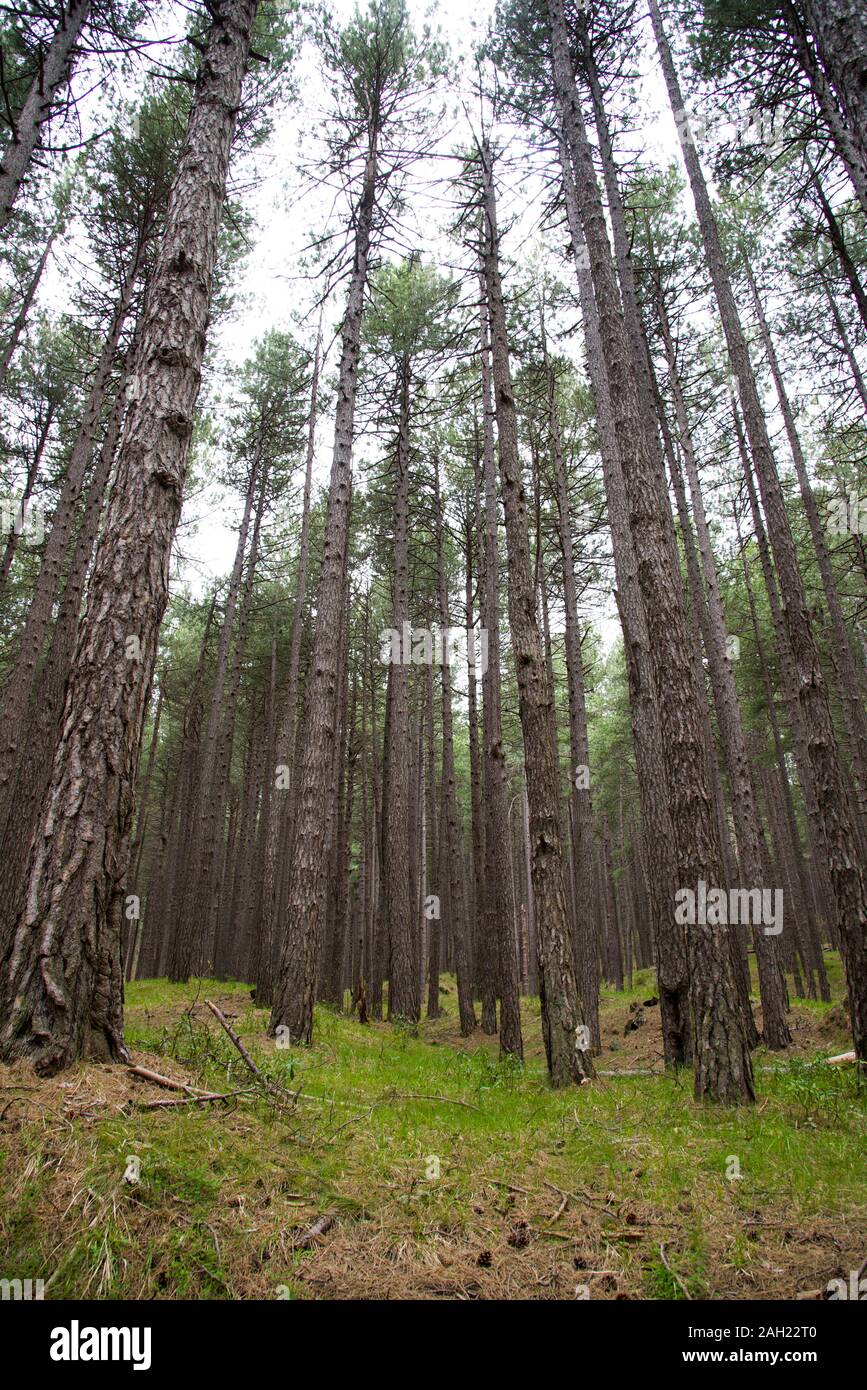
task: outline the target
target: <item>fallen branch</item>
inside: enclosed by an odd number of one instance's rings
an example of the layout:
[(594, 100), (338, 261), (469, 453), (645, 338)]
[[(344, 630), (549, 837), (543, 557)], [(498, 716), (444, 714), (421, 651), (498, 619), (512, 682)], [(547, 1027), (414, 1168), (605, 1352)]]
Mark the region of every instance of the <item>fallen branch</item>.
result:
[(253, 1061), (237, 1033), (231, 1026), (225, 1016), (217, 1006), (211, 1000), (204, 1000), (206, 1005), (225, 1031), (236, 1048), (250, 1071), (261, 1081), (268, 1081)]
[(293, 1249), (308, 1249), (313, 1248), (318, 1237), (325, 1234), (335, 1223), (335, 1213), (327, 1212), (317, 1219), (299, 1240), (293, 1243)]
[(179, 1082), (155, 1072), (147, 1068), (137, 1065), (128, 1064), (128, 1070), (135, 1075), (154, 1084), (170, 1089), (183, 1091), (188, 1095), (193, 1096), (197, 1095), (201, 1096), (214, 1094), (183, 1082)]
[(226, 1093), (208, 1093), (187, 1097), (183, 1099), (171, 1099), (146, 1102), (136, 1102), (138, 1108), (148, 1109), (169, 1108), (191, 1105), (195, 1105), (217, 1101), (225, 1101), (236, 1096), (250, 1094), (250, 1088), (242, 1088)]

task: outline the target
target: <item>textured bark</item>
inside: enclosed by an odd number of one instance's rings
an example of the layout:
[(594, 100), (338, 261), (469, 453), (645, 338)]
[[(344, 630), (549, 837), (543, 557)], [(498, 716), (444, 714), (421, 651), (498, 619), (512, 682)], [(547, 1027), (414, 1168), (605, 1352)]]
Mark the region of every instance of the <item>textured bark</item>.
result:
[[(487, 635), (488, 651), (487, 669), (482, 675), (485, 821), (484, 826), (484, 884), (480, 930), (481, 1029), (486, 1033), (497, 1032), (497, 999), (502, 989), (500, 978), (503, 961), (501, 937), (502, 924), (512, 919), (510, 880), (505, 873), (508, 832), (508, 777), (502, 731), (500, 637), (499, 564), (499, 510), (496, 486), (496, 462), (490, 356), (490, 337), (487, 315), (483, 311), (480, 360), (483, 419), (482, 450), (482, 482), (484, 493), (484, 544), (480, 593), (481, 631)], [(504, 988), (511, 998), (515, 991), (511, 979)], [(511, 966), (507, 951), (504, 965)], [(486, 293), (482, 282), (482, 300)]]
[[(665, 490), (661, 456), (654, 457), (655, 433), (642, 420), (637, 378), (641, 364), (632, 363), (594, 167), (573, 76), (562, 0), (548, 0), (553, 75), (563, 129), (574, 165), (584, 235), (588, 248), (633, 536), (641, 538), (638, 573), (648, 621), (655, 635), (652, 654), (665, 757), (669, 770), (669, 793), (681, 886), (721, 883), (722, 863), (711, 800), (705, 785), (701, 733), (701, 696), (692, 671), (672, 519)], [(690, 993), (695, 1031), (695, 1096), (733, 1104), (754, 1099), (751, 1066), (726, 939), (716, 928), (698, 923), (687, 930), (690, 970)]]
[(40, 55), (38, 70), (21, 110), (17, 113), (9, 140), (0, 160), (0, 232), (8, 225), (16, 199), (40, 141), (42, 125), (50, 118), (52, 105), (69, 80), (75, 56), (75, 46), (91, 8), (90, 0), (69, 0), (69, 4), (62, 4), (57, 28), (45, 53)]
[(235, 617), (241, 586), (250, 525), (259, 479), (259, 455), (257, 451), (248, 473), (245, 500), (221, 628), (213, 683), (210, 694), (207, 723), (203, 738), (195, 823), (191, 840), (191, 854), (185, 878), (171, 960), (170, 979), (177, 981), (186, 980), (192, 971), (202, 966), (214, 884), (218, 876), (217, 860), (219, 839), (222, 829), (222, 791), (225, 784), (219, 772), (224, 700)]
[(120, 337), (129, 312), (142, 249), (140, 245), (128, 268), (108, 332), (102, 346), (79, 428), (68, 459), (60, 495), (16, 657), (15, 668), (4, 690), (0, 718), (4, 733), (0, 742), (0, 801), (12, 793), (11, 781), (17, 761), (18, 736), (26, 715), (40, 658), (46, 643), (80, 499), (105, 403)]
[[(416, 1023), (420, 1016), (419, 984), (414, 964), (416, 923), (409, 871), (411, 851), (410, 798), (410, 713), (409, 666), (401, 661), (391, 663), (391, 717), (388, 780), (389, 833), (383, 845), (384, 896), (390, 952), (388, 1017)], [(398, 436), (395, 452), (396, 489), (392, 540), (394, 563), (391, 628), (402, 637), (409, 622), (409, 565), (408, 542), (409, 485), (409, 409), (410, 375), (409, 362), (403, 362), (401, 372)]]
[[(684, 484), (665, 416), (661, 398), (657, 403), (663, 441), (676, 500), (690, 597), (687, 619), (696, 688), (705, 689), (703, 651), (711, 651), (713, 644), (708, 611)], [(706, 774), (712, 797), (724, 869), (726, 887), (737, 885), (741, 876), (729, 833), (725, 797), (708, 703), (702, 702), (702, 729)], [(750, 984), (745, 945), (735, 933), (729, 936), (730, 952), (748, 1044), (752, 1050), (760, 1041), (751, 1008)]]
[[(867, 15), (860, 0), (802, 0), (803, 12), (823, 69), (834, 91), (846, 133), (856, 154), (861, 177), (867, 179)], [(785, 10), (790, 16), (795, 8), (787, 3)]]
[(270, 1028), (285, 1024), (292, 1039), (309, 1042), (312, 1036), (314, 998), (322, 936), (323, 878), (327, 856), (328, 810), (321, 793), (327, 780), (336, 728), (338, 677), (334, 635), (338, 631), (344, 592), (344, 579), (351, 498), (351, 468), (360, 336), (376, 190), (377, 165), (375, 147), (368, 157), (360, 199), (355, 210), (355, 252), (342, 334), (342, 350), (338, 381), (334, 445), (321, 569), (317, 591), (312, 663), (308, 681), (305, 745), (299, 785), (298, 811), (279, 975), (275, 986)]
[(692, 1054), (687, 956), (684, 932), (673, 922), (672, 905), (679, 880), (668, 792), (668, 773), (664, 759), (647, 624), (629, 518), (627, 497), (595, 302), (570, 156), (561, 135), (560, 160), (569, 231), (574, 253), (587, 349), (587, 362), (596, 409), (606, 498), (617, 582), (616, 599), (622, 625), (644, 836), (654, 851), (647, 856), (648, 901), (656, 958), (665, 1062), (669, 1067), (687, 1064)]
[(225, 0), (209, 32), (184, 143), (169, 199), (164, 236), (146, 298), (138, 351), (130, 376), (130, 406), (118, 455), (118, 467), (66, 694), (63, 729), (29, 867), (26, 906), (3, 964), (0, 1051), (5, 1059), (26, 1054), (42, 1071), (51, 1072), (81, 1056), (125, 1058), (120, 924), (127, 871), (134, 782), (157, 645), (159, 625), (167, 601), (169, 556), (179, 514), (206, 333), (213, 273), (230, 150), (256, 7), (255, 0)]
[[(529, 805), (533, 895), (536, 909), (543, 1036), (550, 1079), (555, 1086), (579, 1082), (594, 1075), (577, 988), (567, 912), (563, 856), (558, 817), (558, 776), (554, 758), (553, 695), (548, 683), (536, 614), (535, 589), (531, 570), (526, 500), (521, 473), (516, 409), (512, 385), (507, 328), (499, 264), (499, 244), (491, 151), (486, 144), (479, 151), (484, 205), (483, 268), (490, 327), (500, 475), (506, 522), (509, 620), (517, 679)], [(508, 931), (510, 961), (517, 999), (517, 965), (511, 922), (501, 924), (502, 940)], [(505, 983), (501, 978), (501, 998), (505, 1004)]]
[[(737, 844), (740, 884), (750, 889), (765, 887), (768, 856), (734, 676), (727, 649), (727, 627), (697, 464), (670, 324), (661, 292), (656, 297), (656, 306), (668, 368), (682, 453), (686, 470), (702, 570), (703, 588), (700, 581), (694, 597), (703, 614), (706, 606), (705, 646), (725, 764), (728, 775), (732, 814)], [(786, 1021), (787, 999), (777, 942), (758, 929), (753, 932), (763, 1012), (763, 1037), (767, 1047), (778, 1051), (790, 1045), (791, 1035)]]
[(813, 492), (791, 405), (752, 271), (745, 258), (744, 264), (758, 319), (764, 349), (770, 367), (805, 510), (830, 618), (834, 640), (832, 652), (834, 665), (838, 675), (838, 694), (851, 751), (854, 770), (860, 793), (860, 809), (862, 816), (867, 815), (867, 672), (855, 651), (844, 616), (824, 531)]
[[(848, 805), (828, 696), (810, 620), (795, 549), (767, 429), (746, 344), (723, 255), (718, 229), (696, 150), (681, 134), (682, 150), (696, 208), (703, 244), (738, 390), (784, 602), (783, 616), (798, 682), (798, 692), (837, 910), (836, 920), (847, 977), (855, 1047), (859, 1057), (867, 1058), (867, 893), (859, 861), (855, 829)], [(682, 95), (656, 0), (650, 0), (651, 16), (672, 109), (683, 109)]]
[(838, 156), (845, 168), (863, 210), (867, 213), (867, 149), (862, 127), (860, 131), (855, 129), (847, 112), (841, 106), (840, 93), (836, 91), (832, 79), (817, 49), (815, 39), (791, 0), (783, 0), (783, 14), (792, 43), (794, 56), (808, 80), (820, 112), (831, 135)]
[[(437, 818), (437, 801), (435, 743), (436, 732), (434, 714), (432, 665), (427, 665), (424, 676), (424, 715), (426, 742), (425, 757), (425, 895), (439, 894), (442, 877), (442, 856), (441, 843), (443, 817)], [(440, 1016), (440, 980), (442, 933), (440, 916), (436, 916), (428, 923), (427, 962), (427, 995), (426, 1016), (432, 1019)]]
[[(705, 692), (699, 627), (704, 637), (705, 649), (711, 651), (710, 619), (692, 537), (690, 521), (664, 408), (661, 401), (639, 308), (626, 221), (598, 71), (587, 25), (582, 27), (582, 58), (592, 99), (610, 215), (626, 332), (636, 373), (640, 425), (645, 433), (645, 446), (657, 469), (659, 489), (664, 489), (657, 439), (652, 422), (656, 418), (675, 485), (693, 607), (687, 615), (695, 687), (700, 693), (700, 715), (706, 772), (712, 796), (727, 884), (737, 883), (737, 867), (730, 843), (723, 790)], [(745, 942), (733, 934), (728, 939), (747, 1043), (753, 1048), (759, 1040), (751, 1009)], [(774, 1020), (778, 1017), (782, 981), (778, 972), (766, 967), (766, 993)], [(662, 515), (667, 509), (660, 490)], [(772, 1023), (771, 1034), (776, 1035), (779, 1025)]]
[[(469, 1036), (476, 1027), (469, 954), (466, 941), (467, 921), (462, 827), (457, 803), (450, 666), (445, 659), (441, 667), (442, 727), (442, 795), (444, 824), (441, 828), (442, 851), (447, 859), (449, 915), (455, 962), (461, 1035)], [(434, 464), (435, 533), (439, 621), (442, 631), (451, 626), (445, 571), (442, 504), (440, 490), (439, 461), (436, 457)], [(500, 1054), (509, 1052), (522, 1057), (522, 1046), (519, 1011), (501, 1007)]]
[(479, 747), (478, 699), (475, 652), (474, 572), (473, 564), (474, 554), (473, 535), (478, 526), (478, 472), (476, 469), (474, 502), (472, 514), (468, 503), (464, 534), (465, 578), (465, 623), (467, 642), (468, 737), (470, 766), (472, 873), (472, 951), (474, 998), (480, 994), (480, 977), (484, 964), (481, 959), (482, 923), (485, 890), (484, 831), (482, 804), (482, 771)]
[(558, 528), (562, 558), (565, 619), (565, 652), (568, 686), (570, 751), (570, 797), (572, 814), (574, 919), (576, 925), (575, 956), (584, 1014), (590, 1028), (593, 1051), (601, 1050), (598, 998), (598, 965), (595, 935), (593, 895), (593, 836), (592, 799), (589, 783), (589, 743), (572, 535), (572, 524), (554, 372), (548, 353), (543, 320), (542, 330), (548, 423), (552, 463), (554, 467)]
[(268, 774), (275, 784), (277, 767), (289, 770), (289, 787), (281, 784), (268, 828), (264, 867), (261, 923), (257, 928), (262, 938), (255, 981), (257, 1000), (263, 1005), (271, 1003), (273, 984), (274, 926), (279, 910), (280, 854), (287, 854), (292, 835), (294, 796), (297, 780), (293, 767), (298, 708), (298, 689), (302, 635), (307, 596), (310, 541), (310, 507), (312, 472), (315, 450), (321, 356), (321, 324), (315, 347), (310, 392), (298, 566), (292, 613), (292, 630), (286, 690), (282, 715), (276, 739), (274, 764)]

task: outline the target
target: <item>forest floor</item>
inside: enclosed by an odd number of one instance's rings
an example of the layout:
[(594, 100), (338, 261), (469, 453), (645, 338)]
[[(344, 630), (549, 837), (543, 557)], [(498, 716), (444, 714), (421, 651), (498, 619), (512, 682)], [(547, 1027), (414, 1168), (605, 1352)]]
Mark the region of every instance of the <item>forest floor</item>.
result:
[[(851, 1066), (826, 1066), (821, 1060), (849, 1046), (837, 958), (829, 956), (835, 1003), (793, 1003), (794, 1046), (787, 1054), (755, 1053), (757, 1105), (737, 1110), (695, 1104), (689, 1077), (662, 1073), (659, 1021), (651, 971), (635, 977), (631, 991), (604, 993), (600, 1077), (578, 1089), (552, 1091), (545, 1078), (538, 999), (524, 1000), (525, 1068), (499, 1062), (494, 1037), (459, 1038), (453, 979), (444, 977), (443, 1017), (411, 1032), (318, 1009), (312, 1047), (280, 1051), (265, 1035), (266, 1018), (242, 983), (141, 981), (127, 988), (127, 1040), (138, 1065), (195, 1086), (242, 1093), (225, 1102), (177, 1104), (188, 1097), (138, 1078), (123, 1066), (86, 1065), (42, 1081), (25, 1064), (0, 1068), (0, 1274), (44, 1279), (46, 1298), (716, 1298), (791, 1298), (859, 1267), (867, 1253), (867, 1158), (863, 1137), (867, 1105)], [(243, 1041), (261, 1075), (256, 1078), (203, 1000), (215, 1001)]]

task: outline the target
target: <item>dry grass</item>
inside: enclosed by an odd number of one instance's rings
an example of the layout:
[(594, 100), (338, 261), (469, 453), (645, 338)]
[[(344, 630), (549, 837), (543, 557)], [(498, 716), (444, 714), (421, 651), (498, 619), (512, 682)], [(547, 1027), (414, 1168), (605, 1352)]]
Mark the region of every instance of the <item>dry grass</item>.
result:
[[(136, 1061), (179, 1082), (244, 1092), (225, 1103), (148, 1108), (176, 1094), (140, 1080), (123, 1067), (86, 1065), (44, 1081), (22, 1064), (0, 1069), (0, 1276), (45, 1278), (47, 1297), (340, 1298), (576, 1298), (762, 1298), (789, 1297), (857, 1267), (867, 1252), (862, 1104), (851, 1076), (802, 1060), (844, 1046), (839, 1013), (812, 1004), (795, 1007), (795, 1058), (757, 1054), (758, 1106), (739, 1112), (695, 1105), (687, 1079), (660, 1075), (658, 1008), (647, 1006), (638, 1029), (623, 1032), (653, 982), (640, 978), (631, 994), (604, 1000), (602, 1069), (614, 1073), (577, 1092), (551, 1092), (543, 1075), (536, 1000), (524, 1003), (528, 1065), (522, 1070), (497, 1062), (495, 1039), (456, 1036), (452, 993), (444, 994), (445, 1017), (423, 1025), (419, 1038), (381, 1023), (365, 1027), (321, 1009), (314, 1048), (286, 1055), (264, 1036), (265, 1019), (242, 986), (175, 987), (147, 981), (131, 989), (127, 1026)], [(251, 1075), (202, 1002), (206, 994), (220, 1004), (269, 1078), (272, 1091), (250, 1090)], [(326, 1211), (336, 1220), (321, 1236), (304, 1238)], [(128, 1155), (141, 1159), (139, 1183), (124, 1180)], [(742, 1179), (726, 1177), (731, 1155), (738, 1155)]]

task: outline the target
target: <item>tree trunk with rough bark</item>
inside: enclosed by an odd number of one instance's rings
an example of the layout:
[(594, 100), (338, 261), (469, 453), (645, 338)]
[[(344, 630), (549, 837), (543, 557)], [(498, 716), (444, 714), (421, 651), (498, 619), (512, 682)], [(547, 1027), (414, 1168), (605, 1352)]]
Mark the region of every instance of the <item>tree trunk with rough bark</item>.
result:
[[(445, 649), (441, 668), (442, 736), (442, 799), (443, 821), (440, 831), (442, 850), (447, 857), (449, 918), (453, 942), (461, 1035), (470, 1036), (476, 1026), (469, 955), (466, 938), (469, 919), (466, 906), (463, 842), (463, 834), (458, 807), (455, 770), (452, 701), (452, 677)], [(439, 622), (443, 633), (451, 627), (445, 570), (442, 503), (440, 489), (440, 458), (434, 457), (434, 515)], [(508, 1032), (501, 1031), (500, 1044), (501, 1054), (509, 1052), (522, 1057), (522, 1047), (519, 1011), (514, 1029), (511, 1021), (514, 1016), (509, 1012), (506, 1017)]]
[(627, 500), (597, 313), (570, 158), (562, 135), (559, 152), (568, 225), (574, 254), (587, 349), (587, 363), (595, 404), (617, 587), (615, 596), (622, 626), (644, 837), (655, 847), (647, 862), (648, 902), (656, 959), (665, 1060), (668, 1067), (687, 1064), (692, 1054), (688, 974), (685, 936), (673, 921), (671, 907), (678, 882), (673, 830), (668, 801), (668, 776), (664, 761), (644, 603), (638, 580), (637, 563), (629, 524)]
[(589, 777), (589, 742), (572, 534), (572, 522), (554, 373), (547, 348), (543, 317), (542, 326), (543, 354), (547, 394), (547, 409), (551, 456), (554, 468), (558, 525), (562, 562), (565, 621), (565, 652), (568, 686), (570, 749), (570, 796), (572, 812), (574, 920), (576, 925), (575, 956), (585, 1018), (590, 1027), (593, 1051), (601, 1050), (598, 991), (599, 985), (593, 897), (593, 833), (592, 800)]
[(269, 770), (272, 787), (276, 795), (269, 822), (264, 867), (261, 922), (257, 929), (261, 936), (255, 984), (257, 1001), (262, 1005), (271, 1005), (273, 985), (274, 927), (280, 910), (281, 854), (288, 855), (293, 829), (293, 796), (298, 782), (295, 754), (301, 645), (307, 597), (310, 541), (310, 507), (321, 363), (321, 322), (315, 346), (310, 392), (298, 566), (292, 613), (292, 628), (287, 681), (282, 716), (277, 733), (274, 764)]
[[(660, 292), (656, 297), (656, 307), (669, 373), (682, 454), (686, 471), (703, 577), (698, 580), (694, 601), (706, 618), (704, 625), (705, 646), (729, 786), (731, 808), (737, 844), (740, 885), (750, 889), (764, 887), (769, 859), (743, 726), (734, 675), (728, 651), (726, 622), (690, 426), (668, 314)], [(762, 1031), (765, 1044), (772, 1050), (782, 1050), (792, 1042), (786, 1018), (787, 1004), (784, 978), (776, 942), (765, 934), (760, 923), (753, 932), (759, 976), (763, 1020)]]
[(844, 616), (837, 583), (832, 569), (830, 555), (792, 409), (757, 287), (748, 261), (744, 257), (744, 265), (758, 320), (765, 353), (770, 367), (813, 543), (834, 637), (832, 659), (838, 675), (838, 695), (852, 755), (852, 763), (860, 793), (860, 814), (867, 817), (867, 671), (855, 652)]
[[(566, 900), (563, 848), (560, 841), (558, 776), (554, 756), (553, 694), (548, 683), (536, 613), (535, 588), (531, 569), (526, 499), (521, 473), (516, 409), (511, 377), (508, 336), (499, 262), (499, 243), (491, 150), (485, 142), (479, 151), (484, 213), (482, 258), (491, 341), (492, 369), (500, 471), (507, 535), (509, 620), (517, 679), (530, 816), (532, 883), (536, 914), (543, 1035), (550, 1078), (555, 1087), (580, 1082), (594, 1075), (590, 1051), (590, 1036), (578, 997)], [(501, 924), (502, 942), (506, 936), (517, 1007), (517, 965), (511, 920)], [(501, 999), (505, 1000), (506, 982), (501, 979)]]
[(394, 572), (391, 626), (401, 645), (398, 661), (392, 654), (390, 752), (388, 781), (389, 833), (384, 845), (384, 895), (390, 951), (388, 1018), (418, 1023), (421, 1005), (417, 975), (414, 965), (416, 924), (410, 882), (411, 831), (409, 811), (410, 796), (411, 736), (409, 665), (405, 660), (405, 634), (409, 629), (409, 566), (408, 537), (409, 487), (409, 362), (403, 362), (401, 374), (398, 436), (395, 454), (396, 486), (393, 527)]
[[(715, 885), (722, 883), (722, 861), (711, 801), (705, 782), (701, 724), (701, 696), (693, 677), (672, 521), (655, 432), (643, 421), (637, 380), (641, 365), (632, 361), (596, 177), (573, 74), (562, 0), (547, 0), (554, 82), (563, 129), (574, 166), (579, 206), (590, 263), (633, 536), (641, 538), (638, 574), (648, 620), (655, 637), (652, 654), (664, 749), (669, 771), (669, 795), (681, 886), (696, 892), (699, 881)], [(727, 942), (717, 927), (697, 922), (687, 928), (691, 999), (695, 1033), (695, 1096), (735, 1104), (754, 1099), (751, 1067)]]
[(270, 1026), (272, 1032), (282, 1023), (293, 1040), (309, 1042), (312, 1036), (314, 999), (322, 937), (323, 894), (329, 815), (321, 793), (327, 782), (336, 727), (338, 679), (334, 634), (338, 631), (345, 590), (344, 582), (352, 489), (352, 456), (360, 335), (376, 194), (377, 166), (375, 149), (368, 155), (361, 194), (355, 210), (355, 249), (346, 310), (342, 330), (342, 349), (337, 391), (334, 444), (321, 568), (316, 599), (316, 618), (311, 669), (308, 680), (305, 743), (297, 799), (297, 815), (280, 965), (275, 987)]
[(124, 905), (135, 778), (160, 626), (168, 595), (169, 556), (179, 515), (206, 335), (217, 241), (234, 127), (248, 56), (257, 0), (224, 0), (209, 30), (184, 143), (168, 202), (165, 232), (146, 297), (137, 354), (130, 375), (129, 410), (118, 454), (117, 474), (90, 585), (88, 603), (67, 688), (63, 728), (29, 866), (26, 903), (2, 966), (0, 1052), (5, 1060), (27, 1055), (41, 1072), (53, 1072), (82, 1056), (125, 1059), (120, 921)]
[[(855, 1047), (860, 1058), (867, 1058), (867, 892), (861, 868), (855, 827), (849, 809), (827, 691), (812, 628), (780, 482), (745, 339), (727, 271), (716, 221), (696, 150), (681, 131), (682, 152), (693, 195), (705, 253), (738, 390), (784, 602), (783, 616), (797, 678), (800, 704), (836, 904), (836, 923), (846, 970)], [(672, 110), (684, 109), (679, 83), (656, 0), (650, 0), (651, 16)]]
[(0, 232), (5, 229), (11, 217), (14, 204), (40, 141), (41, 127), (50, 117), (54, 101), (69, 80), (75, 57), (75, 46), (91, 10), (90, 0), (70, 0), (61, 4), (59, 21), (46, 52), (40, 55), (37, 75), (34, 79), (23, 106), (16, 116), (10, 137), (0, 160)]

